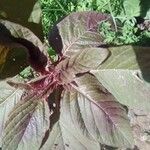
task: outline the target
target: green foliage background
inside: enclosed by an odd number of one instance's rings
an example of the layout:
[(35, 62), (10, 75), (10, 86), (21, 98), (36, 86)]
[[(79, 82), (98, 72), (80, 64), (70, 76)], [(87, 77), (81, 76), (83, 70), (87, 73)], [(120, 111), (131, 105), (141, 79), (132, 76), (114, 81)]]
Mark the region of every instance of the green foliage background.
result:
[(40, 0), (42, 8), (43, 15), (42, 19), (44, 34), (47, 36), (50, 28), (62, 17), (67, 15), (72, 12), (81, 11), (96, 11), (110, 14), (112, 17), (114, 22), (115, 28), (115, 30), (112, 30), (109, 23), (108, 22), (104, 22), (100, 27), (100, 32), (103, 36), (107, 44), (119, 45), (128, 44), (132, 44), (132, 43), (140, 45), (144, 45), (149, 43), (150, 33), (148, 29), (144, 30), (139, 29), (137, 25), (138, 24), (137, 20), (137, 16), (143, 19), (150, 19), (150, 1), (146, 0), (92, 0), (56, 0)]

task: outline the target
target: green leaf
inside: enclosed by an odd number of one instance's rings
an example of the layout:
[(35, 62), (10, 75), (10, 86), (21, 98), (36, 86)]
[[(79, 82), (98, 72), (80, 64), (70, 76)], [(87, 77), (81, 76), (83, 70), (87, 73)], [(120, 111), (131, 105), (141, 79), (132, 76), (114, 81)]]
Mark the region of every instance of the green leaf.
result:
[(150, 19), (150, 1), (148, 0), (142, 0), (140, 4), (141, 6), (141, 15), (139, 15), (145, 19)]
[(2, 17), (3, 18), (7, 18), (7, 16), (6, 12), (5, 12), (1, 10), (0, 11), (0, 19)]
[(116, 99), (121, 103), (127, 106), (132, 109), (134, 108), (137, 109), (149, 112), (150, 108), (150, 99), (149, 101), (150, 93), (149, 95), (150, 85), (149, 83), (150, 79), (149, 77), (150, 73), (150, 48), (148, 47), (140, 47), (124, 46), (120, 46), (122, 47), (117, 47), (109, 48), (111, 55), (96, 71), (91, 71), (103, 85), (109, 92), (113, 94)]
[(29, 18), (28, 21), (31, 22), (38, 23), (36, 24), (40, 23), (42, 13), (41, 8), (39, 1), (37, 1), (34, 5), (33, 9)]
[(145, 19), (146, 19), (150, 20), (150, 9), (149, 9), (146, 14)]
[(129, 18), (140, 16), (140, 0), (131, 0), (133, 1), (129, 0), (124, 0), (124, 3), (123, 3), (125, 11), (126, 16)]
[[(41, 100), (36, 97), (34, 92), (34, 94), (28, 96), (17, 103), (13, 109), (9, 114), (7, 121), (5, 123), (4, 129), (2, 137), (2, 149), (13, 150), (20, 149), (25, 150), (29, 148), (34, 149), (39, 149), (46, 132), (48, 130), (49, 126), (49, 109), (47, 103), (41, 99)], [(18, 97), (13, 98), (16, 100)]]

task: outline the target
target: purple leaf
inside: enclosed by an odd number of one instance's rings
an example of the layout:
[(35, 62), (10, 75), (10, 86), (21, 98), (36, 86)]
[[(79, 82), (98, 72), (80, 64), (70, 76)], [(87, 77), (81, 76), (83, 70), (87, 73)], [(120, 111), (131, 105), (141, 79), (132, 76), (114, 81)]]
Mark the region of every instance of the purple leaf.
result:
[[(28, 63), (35, 71), (40, 72), (43, 74), (46, 72), (45, 69), (48, 59), (47, 54), (44, 50), (44, 48), (40, 40), (28, 29), (22, 26), (8, 21), (0, 20), (2, 30), (0, 32), (0, 41), (2, 44), (5, 43), (5, 47), (10, 47), (10, 46), (14, 47), (14, 49), (19, 45), (26, 52), (28, 56)], [(24, 61), (21, 59), (20, 58), (20, 62), (27, 62), (27, 61), (26, 57), (25, 56)], [(19, 53), (23, 53), (20, 49), (20, 51), (18, 50), (15, 55), (16, 55)], [(22, 67), (23, 70), (24, 66), (24, 65), (18, 65), (18, 67)], [(6, 56), (5, 59), (9, 58), (8, 57), (6, 53), (7, 58)], [(18, 71), (14, 72), (16, 73), (15, 76), (18, 72)], [(8, 68), (11, 66), (7, 66)], [(25, 66), (27, 66), (27, 63), (26, 64)], [(13, 48), (8, 48), (11, 49)], [(1, 57), (3, 56), (2, 54)], [(1, 51), (3, 51), (2, 49)], [(15, 57), (14, 55), (13, 57)]]
[[(134, 143), (128, 117), (127, 116), (126, 111), (123, 106), (119, 103), (117, 101), (98, 81), (95, 77), (90, 74), (87, 74), (75, 79), (75, 81), (78, 86), (79, 87), (73, 86), (77, 91), (77, 93), (72, 93), (74, 92), (67, 93), (66, 98), (64, 94), (62, 105), (63, 103), (66, 107), (64, 106), (63, 110), (64, 114), (68, 114), (67, 111), (70, 112), (70, 116), (73, 120), (74, 124), (74, 128), (79, 129), (79, 132), (82, 132), (83, 135), (86, 135), (92, 138), (98, 142), (115, 147), (133, 147)], [(74, 98), (74, 103), (73, 101)], [(67, 120), (70, 118), (66, 119)]]
[(95, 47), (102, 46), (100, 45), (104, 44), (103, 40), (98, 30), (99, 23), (106, 20), (110, 20), (111, 22), (111, 17), (108, 15), (100, 13), (94, 12), (77, 12), (71, 14), (65, 18), (57, 24), (49, 35), (49, 39), (50, 45), (52, 45), (56, 52), (57, 52), (60, 56), (62, 52), (65, 55), (69, 55), (72, 53), (79, 51), (84, 48)]
[(34, 92), (33, 94), (28, 95), (26, 98), (21, 100), (13, 109), (10, 113), (8, 117), (8, 119), (5, 125), (4, 131), (2, 137), (2, 149), (12, 149), (14, 150), (18, 148), (19, 149), (28, 149), (26, 148), (30, 146), (30, 148), (35, 149), (39, 149), (43, 138), (47, 129), (48, 129), (49, 125), (49, 110), (46, 101), (44, 101), (41, 97), (41, 99), (36, 96)]
[(47, 64), (47, 60), (48, 61), (46, 54), (45, 56), (41, 50), (40, 52), (40, 49), (36, 46), (32, 44), (32, 43), (25, 39), (18, 38), (14, 38), (14, 41), (22, 45), (27, 48), (28, 58), (28, 62), (29, 64), (35, 71), (40, 72), (43, 74), (46, 72), (45, 68)]
[(60, 37), (58, 29), (56, 25), (52, 28), (52, 29), (50, 33), (49, 34), (48, 40), (50, 45), (55, 51), (58, 55), (62, 56), (62, 47), (63, 49), (62, 42), (61, 37)]
[(71, 56), (69, 57), (71, 58), (66, 58), (58, 63), (58, 65), (54, 68), (60, 72), (60, 78), (62, 82), (60, 83), (65, 84), (70, 83), (75, 78), (77, 74), (84, 73), (88, 72), (92, 70), (96, 70), (108, 57), (109, 55), (109, 51), (107, 49), (103, 48), (85, 48), (87, 49), (82, 49), (82, 51), (80, 51)]
[(114, 97), (101, 85), (95, 77), (90, 74), (85, 74), (75, 80), (78, 86), (71, 85), (75, 88), (71, 90), (65, 90), (62, 94), (61, 106), (60, 111), (60, 117), (53, 127), (49, 134), (49, 137), (42, 150), (49, 148), (52, 149), (64, 149), (68, 147), (71, 149), (101, 149), (101, 144), (103, 144), (115, 147), (121, 147), (132, 148), (134, 144), (131, 130), (129, 122), (126, 111), (122, 105), (116, 101)]

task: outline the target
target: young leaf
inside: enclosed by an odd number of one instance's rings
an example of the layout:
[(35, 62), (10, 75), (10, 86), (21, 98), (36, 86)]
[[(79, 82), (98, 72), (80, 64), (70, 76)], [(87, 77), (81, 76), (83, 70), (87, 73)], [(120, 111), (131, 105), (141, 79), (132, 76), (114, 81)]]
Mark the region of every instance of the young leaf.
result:
[(29, 95), (18, 103), (9, 114), (7, 122), (5, 124), (4, 130), (2, 138), (2, 149), (14, 150), (19, 149), (28, 149), (29, 146), (32, 149), (39, 149), (43, 138), (45, 136), (45, 132), (48, 130), (49, 126), (49, 109), (47, 104), (46, 101), (43, 101), (42, 98), (40, 100), (34, 93)]
[(149, 77), (150, 73), (150, 54), (149, 47), (138, 47), (126, 46), (123, 46), (119, 47), (109, 48), (111, 55), (96, 71), (91, 71), (103, 85), (110, 92), (114, 95), (119, 102), (127, 106), (132, 109), (136, 109), (143, 110), (149, 112), (150, 108), (150, 99), (149, 101), (150, 93), (149, 95), (150, 86), (149, 81), (150, 81)]
[[(69, 56), (73, 53), (77, 53), (76, 52), (81, 51), (81, 49), (95, 47), (99, 46), (103, 44), (101, 35), (99, 34), (98, 29), (99, 23), (105, 20), (111, 20), (110, 16), (108, 16), (108, 15), (95, 12), (77, 12), (71, 14), (58, 23), (55, 29), (57, 32), (57, 37), (55, 34), (55, 37), (51, 37), (54, 36), (50, 34), (49, 40), (50, 44), (50, 46), (52, 42), (57, 41), (57, 43), (62, 44), (62, 53), (65, 53), (63, 54)], [(60, 48), (61, 47), (55, 47), (56, 52), (61, 53)]]
[(102, 62), (106, 60), (109, 55), (109, 51), (105, 48), (85, 48), (87, 49), (82, 49), (81, 53), (80, 51), (76, 53), (69, 58), (67, 58), (61, 61), (56, 67), (57, 70), (61, 70), (61, 74), (60, 79), (61, 77), (62, 82), (66, 84), (68, 81), (68, 83), (72, 81), (76, 74), (80, 73), (84, 73), (89, 71), (92, 70), (96, 69), (100, 66)]

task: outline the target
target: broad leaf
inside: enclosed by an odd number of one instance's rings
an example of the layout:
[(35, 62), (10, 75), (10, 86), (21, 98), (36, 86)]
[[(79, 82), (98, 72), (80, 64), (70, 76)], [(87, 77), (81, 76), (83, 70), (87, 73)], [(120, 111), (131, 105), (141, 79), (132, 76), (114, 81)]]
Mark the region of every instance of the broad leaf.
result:
[[(0, 23), (0, 78), (4, 77), (13, 76), (15, 75), (22, 70), (23, 70), (23, 68), (27, 66), (26, 60), (27, 56), (27, 48), (22, 45), (18, 43), (13, 40), (10, 32), (4, 25)], [(14, 67), (9, 67), (11, 66), (13, 66)], [(21, 62), (20, 60), (21, 58)], [(9, 71), (8, 69), (9, 68)]]
[(115, 99), (109, 92), (105, 90), (95, 77), (89, 74), (86, 74), (74, 80), (78, 86), (72, 86), (76, 88), (71, 91), (65, 91), (62, 95), (61, 107), (60, 112), (60, 117), (59, 121), (55, 124), (50, 133), (48, 140), (44, 146), (43, 149), (47, 150), (48, 148), (53, 149), (64, 149), (68, 147), (70, 149), (91, 149), (100, 150), (100, 143), (116, 147), (132, 147), (134, 143), (131, 130), (127, 116), (126, 111)]
[(2, 24), (8, 29), (12, 36), (16, 37), (17, 38), (22, 38), (27, 40), (33, 43), (35, 46), (40, 47), (38, 48), (42, 51), (44, 51), (43, 49), (43, 45), (39, 38), (30, 30), (27, 28), (21, 25), (5, 20), (0, 19), (0, 23)]
[(145, 81), (141, 78), (139, 78), (140, 73), (138, 70), (134, 71), (128, 70), (116, 70), (116, 71), (112, 69), (109, 70), (93, 71), (93, 73), (104, 86), (114, 95), (119, 102), (127, 106), (132, 109), (136, 109), (144, 111), (149, 112), (150, 108), (150, 98), (149, 100), (150, 95), (149, 90), (150, 92), (150, 84)]
[[(18, 103), (9, 114), (7, 122), (5, 123), (4, 130), (2, 138), (2, 149), (13, 150), (28, 149), (29, 147), (32, 149), (39, 149), (46, 132), (48, 130), (49, 126), (49, 109), (47, 103), (41, 99), (38, 99), (38, 97), (36, 97), (35, 93), (29, 95), (24, 98), (19, 102)], [(29, 93), (24, 93), (27, 94)]]
[[(13, 67), (13, 60), (18, 60), (16, 67), (14, 65), (14, 68), (18, 67), (19, 68), (21, 67), (22, 71), (24, 68), (24, 66), (27, 66), (27, 57), (28, 59), (28, 64), (30, 64), (36, 71), (43, 72), (45, 69), (46, 64), (47, 66), (47, 60), (48, 60), (46, 51), (44, 51), (44, 48), (40, 40), (28, 29), (22, 26), (8, 21), (2, 20), (0, 20), (0, 26), (2, 29), (0, 32), (0, 38), (1, 48), (0, 53), (1, 51), (1, 56), (3, 59), (10, 58), (10, 60), (8, 64), (6, 64), (7, 68), (10, 68), (10, 63)], [(23, 52), (23, 51), (18, 49), (18, 47), (26, 50), (25, 51), (24, 53)], [(15, 68), (14, 71), (15, 75), (19, 72), (17, 71), (15, 72)], [(18, 56), (19, 54), (20, 59), (17, 59), (16, 56)], [(10, 54), (10, 57), (7, 56), (7, 54)], [(12, 48), (16, 50), (12, 51)], [(24, 56), (25, 54), (23, 54), (26, 53), (26, 57)]]
[(4, 132), (4, 128), (8, 115), (13, 108), (20, 100), (21, 96), (23, 92), (22, 90), (18, 89), (16, 89), (8, 85), (5, 80), (1, 81), (0, 79), (0, 148), (1, 146), (2, 142), (1, 144), (2, 133)]
[(124, 0), (124, 3), (123, 3), (125, 11), (126, 16), (129, 18), (140, 16), (140, 8), (141, 10), (140, 5), (140, 0), (131, 0), (133, 1), (129, 0)]
[[(88, 131), (92, 136), (100, 142), (104, 144), (116, 147), (132, 147), (134, 142), (133, 142), (131, 129), (130, 126), (126, 111), (123, 106), (119, 103), (117, 101), (98, 81), (95, 77), (89, 74), (85, 74), (85, 75), (75, 79), (77, 86), (72, 86), (80, 93), (76, 94), (78, 95), (78, 101), (82, 100), (87, 101), (88, 101), (87, 104), (91, 105), (88, 109), (86, 103), (87, 102), (83, 102), (83, 106), (81, 105), (82, 109), (83, 110), (79, 112), (83, 112), (84, 109), (87, 109), (87, 112), (90, 110), (92, 115), (88, 114), (84, 116), (82, 115), (84, 121)], [(85, 117), (88, 116), (88, 118)], [(103, 122), (103, 124), (100, 123)]]
[[(105, 43), (102, 42), (102, 38), (98, 31), (99, 23), (105, 20), (111, 20), (109, 15), (108, 17), (108, 15), (95, 12), (77, 12), (71, 14), (58, 23), (55, 28), (55, 35), (54, 33), (50, 34), (49, 39), (50, 45), (52, 45), (53, 46), (56, 51), (56, 52), (60, 54), (62, 49), (62, 53), (65, 53), (63, 54), (69, 56), (73, 53), (77, 53), (76, 52), (81, 51), (81, 49), (95, 47), (99, 46)], [(53, 45), (53, 44), (57, 43), (58, 46), (54, 46)], [(60, 47), (58, 47), (62, 44), (62, 48)]]
[(114, 95), (119, 102), (123, 104), (132, 108), (140, 109), (149, 112), (150, 108), (150, 102), (149, 98), (150, 96), (149, 92), (150, 88), (149, 80), (150, 70), (150, 48), (148, 47), (139, 47), (125, 46), (121, 46), (123, 47), (119, 47), (109, 48), (111, 55), (97, 70), (98, 71), (91, 71), (103, 85), (110, 92)]
[(143, 73), (149, 72), (150, 60), (150, 49), (149, 47), (131, 46), (129, 45), (127, 46), (111, 47), (107, 49), (110, 51), (110, 56), (105, 63), (104, 63), (98, 68), (101, 69), (117, 69), (134, 70), (142, 70)]
[[(40, 149), (43, 150), (53, 150), (57, 149), (61, 150), (72, 149), (70, 150), (76, 149), (80, 149), (78, 150), (85, 149), (89, 149), (100, 150), (101, 148), (100, 144), (95, 142), (96, 141), (89, 140), (88, 138), (81, 135), (77, 133), (76, 132), (74, 128), (72, 131), (72, 127), (65, 127), (63, 124), (63, 122), (58, 121), (53, 127), (48, 139), (44, 146)], [(72, 122), (69, 124), (73, 125)], [(73, 131), (73, 135), (72, 133)]]

